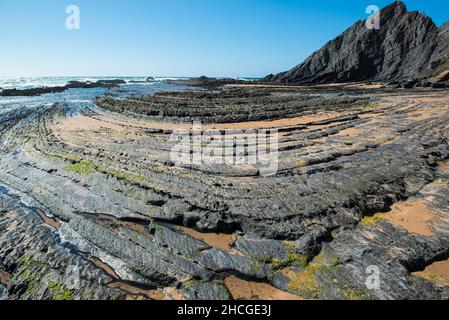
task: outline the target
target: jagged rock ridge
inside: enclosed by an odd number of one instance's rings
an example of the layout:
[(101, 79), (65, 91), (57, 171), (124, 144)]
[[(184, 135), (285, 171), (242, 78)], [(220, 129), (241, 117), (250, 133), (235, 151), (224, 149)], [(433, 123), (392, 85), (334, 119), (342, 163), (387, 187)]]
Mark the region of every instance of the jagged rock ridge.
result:
[(320, 83), (362, 81), (408, 81), (412, 79), (427, 77), (441, 73), (448, 69), (449, 46), (449, 22), (438, 28), (431, 19), (424, 14), (416, 11), (409, 12), (403, 2), (396, 1), (380, 11), (380, 29), (367, 29), (365, 21), (359, 21), (336, 38), (330, 41), (319, 50), (314, 53), (301, 64), (286, 72), (275, 75), (269, 75), (263, 80), (288, 83)]

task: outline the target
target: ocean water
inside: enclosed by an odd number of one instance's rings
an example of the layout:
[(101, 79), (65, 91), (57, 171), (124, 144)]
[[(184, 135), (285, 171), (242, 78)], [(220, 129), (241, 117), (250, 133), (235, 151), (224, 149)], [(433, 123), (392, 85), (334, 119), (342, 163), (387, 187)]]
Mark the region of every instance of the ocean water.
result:
[[(41, 106), (47, 106), (58, 102), (65, 103), (71, 106), (75, 109), (86, 106), (93, 106), (93, 99), (98, 96), (109, 94), (119, 98), (123, 98), (135, 96), (151, 95), (159, 91), (173, 91), (184, 90), (188, 87), (163, 82), (166, 80), (187, 80), (190, 78), (180, 77), (155, 77), (155, 82), (143, 82), (147, 77), (120, 77), (113, 76), (109, 77), (28, 77), (12, 78), (0, 77), (0, 89), (27, 89), (46, 86), (46, 87), (63, 86), (72, 81), (94, 82), (101, 80), (124, 79), (127, 83), (111, 89), (104, 88), (70, 89), (60, 93), (54, 93), (31, 97), (0, 97), (0, 114), (11, 111), (17, 108), (35, 108)], [(239, 80), (252, 81), (256, 78), (235, 78)], [(144, 83), (133, 83), (133, 81), (141, 81)]]
[[(27, 89), (44, 86), (50, 87), (66, 85), (69, 81), (95, 82), (99, 80), (105, 80), (122, 79), (128, 82), (137, 81), (145, 81), (146, 77), (122, 77), (113, 76), (109, 77), (24, 77), (14, 78), (0, 77), (0, 88), (7, 89), (15, 88), (20, 89)], [(189, 78), (173, 77), (158, 77), (154, 79), (159, 82), (166, 80), (187, 79)]]
[(148, 95), (154, 94), (155, 92), (162, 91), (185, 90), (186, 86), (180, 86), (163, 82), (168, 79), (187, 79), (185, 78), (155, 78), (156, 82), (144, 83), (132, 83), (132, 81), (144, 81), (147, 77), (49, 77), (27, 78), (0, 78), (0, 88), (5, 89), (17, 88), (18, 89), (26, 89), (45, 86), (49, 87), (66, 85), (70, 81), (88, 81), (95, 82), (99, 80), (103, 80), (122, 79), (129, 82), (118, 87), (109, 89), (105, 88), (71, 89), (58, 93), (45, 94), (40, 96), (28, 97), (0, 97), (0, 114), (11, 111), (17, 108), (33, 108), (41, 106), (46, 106), (58, 102), (66, 103), (74, 107), (93, 106), (92, 102), (94, 98), (105, 94), (109, 94), (119, 98), (124, 98), (133, 96)]

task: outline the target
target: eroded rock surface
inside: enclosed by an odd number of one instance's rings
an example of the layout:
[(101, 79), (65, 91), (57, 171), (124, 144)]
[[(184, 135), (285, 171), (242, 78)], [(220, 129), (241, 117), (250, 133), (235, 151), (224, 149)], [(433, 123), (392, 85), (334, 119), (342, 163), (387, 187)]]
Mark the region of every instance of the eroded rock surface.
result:
[[(447, 92), (426, 90), (398, 90), (324, 87), (320, 88), (241, 86), (206, 92), (166, 93), (150, 97), (126, 99), (98, 98), (98, 107), (74, 109), (65, 103), (35, 109), (13, 110), (0, 114), (0, 298), (21, 299), (224, 299), (232, 298), (367, 299), (447, 299), (449, 283), (420, 275), (434, 263), (449, 258), (449, 175), (443, 168), (449, 156), (448, 134), (449, 102)], [(278, 170), (273, 176), (261, 177), (258, 168), (235, 164), (180, 165), (171, 161), (170, 152), (176, 142), (170, 139), (173, 130), (190, 128), (192, 119), (203, 121), (203, 130), (214, 128), (219, 131), (255, 128), (279, 130)], [(423, 220), (430, 233), (418, 234), (387, 216), (393, 204), (422, 201), (432, 213), (431, 219)], [(380, 285), (370, 289), (365, 285), (373, 267), (380, 273)], [(245, 286), (244, 292), (234, 289), (239, 283)]]

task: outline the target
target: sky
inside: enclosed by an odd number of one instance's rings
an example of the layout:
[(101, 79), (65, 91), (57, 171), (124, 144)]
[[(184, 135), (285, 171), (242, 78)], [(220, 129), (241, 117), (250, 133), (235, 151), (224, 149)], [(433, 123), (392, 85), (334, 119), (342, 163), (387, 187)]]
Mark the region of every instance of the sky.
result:
[[(296, 65), (327, 42), (348, 28), (356, 21), (368, 17), (365, 11), (368, 5), (386, 6), (393, 0), (69, 0), (0, 0), (0, 77), (17, 76), (181, 76), (256, 77), (287, 70)], [(423, 11), (439, 26), (449, 19), (449, 0), (405, 0), (409, 9)], [(80, 30), (70, 30), (66, 28), (66, 8), (70, 5), (77, 5), (80, 10)]]

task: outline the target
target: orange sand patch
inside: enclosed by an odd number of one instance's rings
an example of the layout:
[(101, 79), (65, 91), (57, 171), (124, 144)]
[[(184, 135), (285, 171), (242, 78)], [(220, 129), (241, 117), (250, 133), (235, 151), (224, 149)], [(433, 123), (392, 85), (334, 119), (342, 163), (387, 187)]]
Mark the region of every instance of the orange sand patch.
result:
[[(340, 123), (330, 123), (332, 124), (317, 125), (309, 126), (307, 129), (301, 130), (298, 131), (305, 132), (313, 132), (318, 131), (324, 129), (330, 128)], [(286, 132), (286, 135), (296, 134), (297, 130), (293, 130), (295, 131)], [(282, 136), (282, 133), (284, 132), (280, 132), (278, 136)]]
[(229, 129), (244, 129), (267, 128), (274, 128), (295, 126), (300, 125), (304, 125), (313, 122), (328, 120), (342, 116), (345, 114), (331, 114), (327, 113), (327, 114), (316, 115), (312, 116), (305, 116), (290, 118), (286, 118), (277, 120), (269, 121), (253, 121), (236, 123), (220, 124), (204, 125), (203, 128), (207, 130), (208, 129), (216, 129), (220, 130)]
[(447, 112), (448, 108), (446, 107), (435, 107), (427, 106), (429, 107), (424, 107), (417, 110), (408, 114), (407, 117), (417, 121), (429, 119), (440, 115), (444, 115)]
[(175, 288), (166, 288), (162, 291), (164, 291), (166, 300), (177, 300), (175, 301), (185, 300), (185, 298), (181, 292), (181, 291)]
[(64, 131), (75, 131), (90, 130), (109, 129), (118, 131), (123, 130), (128, 130), (124, 127), (116, 124), (98, 120), (90, 117), (84, 116), (74, 116), (72, 117), (68, 117), (56, 124), (55, 127), (57, 130)]
[(259, 298), (261, 300), (302, 300), (300, 297), (277, 289), (269, 285), (269, 284), (250, 281), (246, 281), (238, 278), (235, 276), (228, 276), (224, 281), (225, 285), (228, 289), (231, 295), (234, 300), (243, 299), (247, 300), (255, 298)]
[(434, 235), (430, 228), (431, 222), (437, 218), (437, 213), (434, 211), (429, 209), (426, 201), (422, 200), (423, 201), (403, 202), (393, 205), (390, 212), (381, 216), (383, 218), (392, 223), (400, 226), (412, 233), (418, 234), (423, 236), (430, 237)]
[(413, 273), (413, 275), (421, 277), (430, 280), (434, 280), (438, 282), (447, 283), (449, 283), (449, 260), (444, 260), (446, 261), (442, 261), (436, 262), (426, 267), (424, 271), (418, 272)]
[(188, 235), (198, 240), (202, 241), (210, 246), (214, 248), (220, 249), (231, 254), (237, 254), (241, 255), (241, 252), (231, 246), (231, 244), (239, 237), (234, 234), (210, 233), (205, 233), (199, 232), (191, 228), (184, 227), (178, 226), (173, 226), (176, 230), (186, 235)]
[(117, 288), (130, 294), (138, 296), (142, 296), (149, 299), (154, 300), (164, 300), (165, 296), (166, 295), (162, 292), (157, 290), (147, 290), (141, 289), (132, 285), (128, 284), (124, 282), (117, 282), (107, 285), (112, 288)]
[(60, 228), (60, 222), (55, 219), (49, 217), (42, 213), (39, 213), (39, 215), (43, 220), (46, 225), (48, 225), (57, 230)]
[(11, 276), (10, 274), (4, 271), (0, 270), (0, 282), (8, 287), (10, 287), (12, 283)]
[[(381, 117), (387, 116), (385, 112), (367, 112), (368, 113), (363, 113), (358, 115), (360, 119), (372, 119), (371, 122), (372, 123)], [(383, 106), (379, 105), (379, 107), (372, 107), (375, 108), (383, 108)], [(377, 111), (377, 109), (375, 110)]]
[(401, 139), (401, 136), (397, 136), (395, 137), (386, 137), (386, 138), (382, 140), (381, 138), (373, 139), (382, 146), (395, 143)]
[(379, 89), (385, 87), (385, 84), (381, 83), (373, 83), (371, 84), (365, 83), (361, 84), (356, 84), (345, 86), (348, 88), (366, 89)]
[(92, 133), (95, 137), (100, 137), (100, 130), (112, 130), (116, 133), (121, 132), (126, 133), (131, 132), (134, 130), (123, 126), (85, 116), (74, 116), (65, 118), (54, 124), (52, 128), (55, 136), (64, 141), (71, 146), (76, 147), (79, 143), (84, 144), (90, 140), (86, 133)]
[[(127, 297), (130, 299), (135, 299), (139, 300), (143, 299), (160, 300), (164, 300), (166, 295), (162, 292), (157, 290), (147, 290), (140, 288), (128, 283), (120, 281), (113, 282), (106, 284), (111, 288), (116, 288), (125, 292), (129, 294), (133, 295), (133, 297)], [(100, 268), (113, 278), (116, 279), (120, 279), (116, 272), (108, 265), (99, 259), (98, 258), (82, 254), (84, 258), (90, 261)]]
[[(324, 113), (308, 116), (304, 116), (268, 121), (253, 121), (234, 123), (202, 124), (201, 129), (206, 130), (214, 129), (218, 130), (235, 129), (246, 129), (287, 127), (291, 126), (302, 125), (312, 122), (327, 120), (343, 116), (348, 114), (328, 113)], [(115, 125), (120, 127), (125, 125), (139, 128), (165, 130), (167, 131), (180, 130), (192, 130), (192, 124), (186, 123), (172, 123), (160, 122), (147, 119), (138, 119), (130, 118), (118, 115), (114, 115), (104, 112), (96, 116), (100, 120), (94, 120), (98, 122), (92, 123), (93, 129), (98, 129), (99, 123), (105, 123), (104, 127), (116, 128)], [(126, 129), (122, 127), (122, 131)], [(74, 127), (77, 128), (76, 124)]]
[[(434, 94), (430, 94), (426, 97), (420, 96), (413, 96), (409, 97), (411, 98), (416, 102), (430, 103), (437, 102), (445, 102), (449, 101), (448, 97), (446, 95), (442, 96), (438, 96), (433, 93)], [(445, 108), (447, 108), (446, 106)]]
[(88, 254), (81, 254), (85, 259), (91, 262), (101, 269), (113, 278), (118, 279), (119, 279), (119, 277), (115, 271), (108, 265), (99, 259), (95, 257), (87, 255)]
[(136, 223), (129, 222), (123, 221), (118, 222), (118, 223), (126, 228), (145, 236), (149, 238), (154, 238), (154, 237), (150, 232), (146, 226)]
[(358, 136), (360, 134), (359, 130), (358, 130), (354, 128), (349, 128), (344, 130), (343, 130), (339, 132), (336, 136), (347, 136), (351, 137)]
[(447, 174), (449, 174), (449, 163), (446, 161), (441, 161), (439, 162), (438, 163), (438, 170), (439, 170), (444, 173)]

